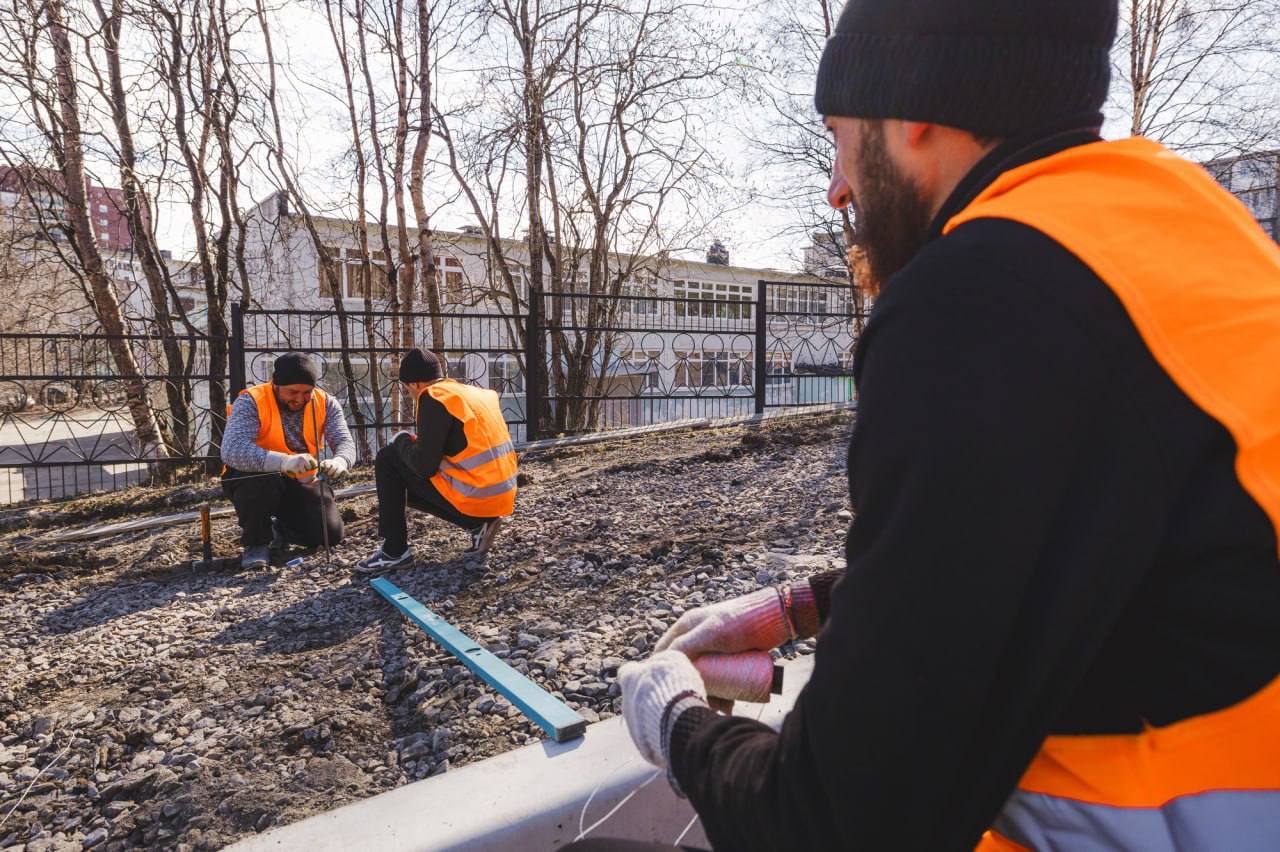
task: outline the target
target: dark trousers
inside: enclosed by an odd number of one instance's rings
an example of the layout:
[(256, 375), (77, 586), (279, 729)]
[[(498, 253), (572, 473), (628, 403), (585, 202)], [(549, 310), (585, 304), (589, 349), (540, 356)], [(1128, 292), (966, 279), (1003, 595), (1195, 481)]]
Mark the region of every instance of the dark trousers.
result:
[(235, 507), (242, 532), (241, 541), (245, 548), (269, 544), (273, 537), (271, 521), (273, 516), (277, 518), (291, 544), (314, 548), (324, 544), (324, 529), (328, 527), (328, 543), (333, 546), (342, 540), (344, 532), (343, 521), (336, 507), (332, 489), (328, 484), (311, 480), (303, 482), (281, 474), (263, 476), (230, 469), (224, 476), (222, 483), (224, 492)]
[(408, 548), (406, 505), (435, 516), (463, 529), (473, 530), (491, 519), (465, 515), (452, 506), (427, 478), (420, 476), (410, 469), (394, 446), (387, 445), (378, 452), (375, 461), (375, 473), (379, 518), (379, 534), (385, 540), (384, 551), (391, 555), (398, 555)]

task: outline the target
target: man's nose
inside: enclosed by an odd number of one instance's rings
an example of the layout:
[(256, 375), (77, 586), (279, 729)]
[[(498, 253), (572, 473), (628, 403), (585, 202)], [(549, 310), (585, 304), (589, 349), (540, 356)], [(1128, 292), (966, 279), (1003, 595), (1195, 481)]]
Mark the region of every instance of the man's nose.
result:
[(852, 194), (850, 186), (837, 168), (834, 172), (828, 189), (827, 200), (830, 206), (838, 210), (847, 208), (852, 200)]

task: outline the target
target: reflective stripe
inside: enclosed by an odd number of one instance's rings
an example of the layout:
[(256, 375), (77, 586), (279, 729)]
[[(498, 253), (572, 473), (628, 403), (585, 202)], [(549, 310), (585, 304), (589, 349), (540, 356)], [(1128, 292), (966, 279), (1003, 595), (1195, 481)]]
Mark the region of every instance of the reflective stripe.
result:
[(446, 472), (440, 470), (440, 474), (447, 480), (451, 486), (466, 497), (475, 498), (482, 498), (494, 496), (515, 490), (517, 486), (517, 477), (512, 477), (499, 483), (483, 487), (475, 487), (451, 476)]
[(512, 442), (508, 441), (487, 450), (476, 454), (460, 461), (454, 461), (446, 458), (441, 460), (440, 467), (444, 469), (472, 470), (514, 451), (514, 446)]
[(1190, 850), (1230, 850), (1234, 852), (1273, 852), (1280, 847), (1280, 791), (1220, 790), (1177, 798), (1160, 808), (1130, 808), (1088, 803), (1049, 795), (1016, 790), (992, 827), (1010, 840), (1036, 850), (1066, 850), (1086, 852), (1141, 850), (1145, 852), (1186, 852)]

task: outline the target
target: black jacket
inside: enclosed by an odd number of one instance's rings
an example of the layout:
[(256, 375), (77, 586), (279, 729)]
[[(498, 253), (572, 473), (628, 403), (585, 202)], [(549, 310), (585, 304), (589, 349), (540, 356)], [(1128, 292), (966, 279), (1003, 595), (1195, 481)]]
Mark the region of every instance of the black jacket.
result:
[(467, 443), (462, 422), (450, 414), (443, 404), (425, 392), (419, 398), (416, 415), (416, 441), (405, 435), (396, 440), (394, 447), (411, 470), (422, 478), (429, 478), (437, 472), (442, 458), (458, 454), (466, 449)]
[(721, 717), (701, 707), (681, 715), (672, 738), (672, 771), (700, 814), (712, 843), (720, 850), (861, 849), (972, 850), (1048, 734), (1135, 732), (1226, 707), (1254, 693), (1280, 673), (1280, 570), (1274, 528), (1234, 475), (1234, 443), (1225, 429), (1195, 406), (1159, 366), (1110, 288), (1063, 247), (1031, 228), (1006, 220), (974, 220), (941, 237), (942, 226), (1003, 171), (1098, 137), (1078, 132), (997, 149), (974, 169), (939, 212), (931, 241), (884, 289), (856, 353), (859, 417), (849, 450), (849, 487), (855, 517), (847, 540), (847, 574), (820, 603), (827, 616), (810, 681), (778, 735), (749, 719)]

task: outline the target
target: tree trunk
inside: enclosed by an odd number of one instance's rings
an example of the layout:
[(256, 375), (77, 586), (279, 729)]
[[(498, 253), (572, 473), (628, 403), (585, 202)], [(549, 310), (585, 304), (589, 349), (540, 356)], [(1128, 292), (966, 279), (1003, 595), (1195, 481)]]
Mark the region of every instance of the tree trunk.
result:
[(45, 7), (55, 59), (55, 74), (63, 136), (63, 179), (68, 214), (76, 247), (84, 264), (86, 277), (92, 293), (94, 311), (105, 333), (110, 336), (108, 347), (126, 390), (127, 405), (133, 422), (141, 458), (167, 459), (168, 453), (160, 438), (156, 421), (147, 400), (145, 383), (128, 342), (122, 337), (127, 333), (118, 300), (98, 249), (88, 212), (77, 86), (74, 74), (72, 52), (62, 13), (62, 0), (48, 0)]

